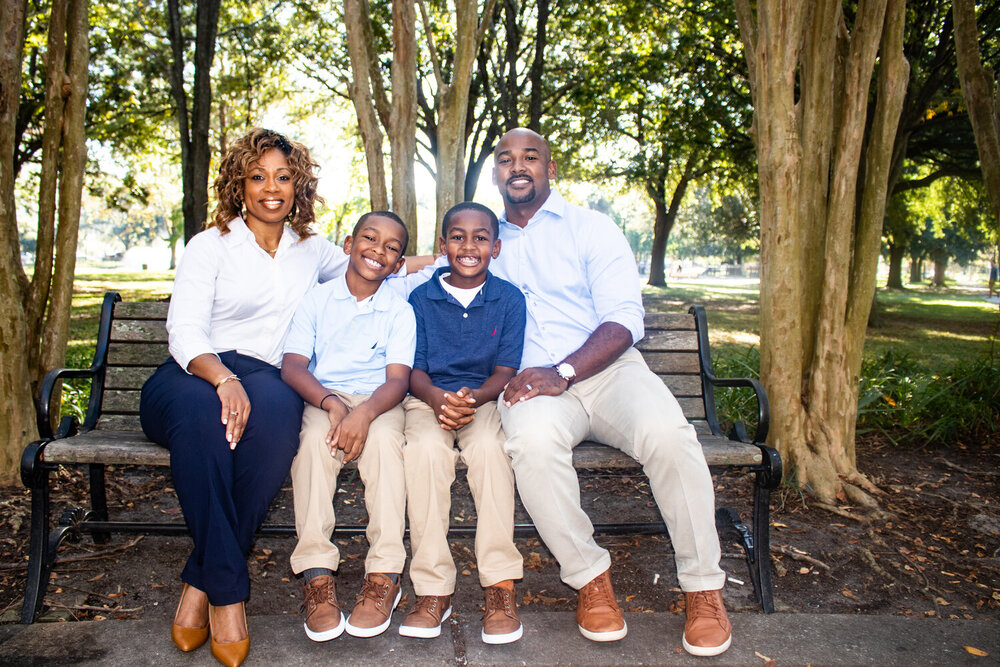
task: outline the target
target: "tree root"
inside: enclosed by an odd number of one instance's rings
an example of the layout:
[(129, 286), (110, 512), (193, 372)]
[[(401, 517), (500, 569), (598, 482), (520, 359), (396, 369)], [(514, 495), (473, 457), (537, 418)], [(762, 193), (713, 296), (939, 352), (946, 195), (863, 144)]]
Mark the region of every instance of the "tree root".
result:
[(868, 515), (860, 515), (852, 513), (849, 511), (828, 503), (817, 501), (812, 501), (811, 506), (816, 507), (845, 518), (857, 521), (863, 524), (868, 524), (871, 520)]
[(995, 476), (1000, 475), (1000, 471), (978, 471), (966, 469), (955, 464), (942, 457), (938, 457), (934, 460), (948, 467), (963, 473), (965, 474), (974, 475)]
[[(107, 557), (119, 552), (124, 551), (134, 546), (143, 539), (144, 536), (138, 536), (137, 538), (125, 544), (106, 550), (90, 553), (82, 556), (66, 557), (60, 557), (53, 566), (52, 570), (58, 570), (60, 565), (75, 562), (94, 560)], [(27, 562), (21, 563), (0, 563), (0, 571), (25, 569), (29, 566)]]
[(827, 572), (832, 569), (829, 565), (817, 559), (806, 554), (800, 553), (787, 546), (771, 545), (769, 550), (786, 555), (795, 560), (808, 563)]
[(881, 566), (878, 563), (873, 553), (868, 549), (859, 545), (854, 545), (854, 549), (859, 555), (874, 572), (884, 578), (890, 580), (893, 584), (903, 586), (902, 582)]

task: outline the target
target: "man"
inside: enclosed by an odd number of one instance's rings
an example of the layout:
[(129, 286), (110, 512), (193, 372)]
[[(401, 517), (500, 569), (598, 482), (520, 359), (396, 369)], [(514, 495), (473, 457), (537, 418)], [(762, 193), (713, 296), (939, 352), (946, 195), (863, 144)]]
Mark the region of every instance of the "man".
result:
[(519, 493), (544, 542), (560, 563), (562, 581), (578, 590), (577, 622), (582, 635), (594, 641), (613, 641), (625, 637), (627, 628), (611, 587), (609, 553), (594, 542), (592, 524), (580, 504), (579, 482), (572, 461), (572, 449), (584, 439), (594, 439), (623, 450), (641, 463), (673, 542), (680, 586), (686, 592), (687, 616), (683, 638), (684, 649), (695, 655), (718, 655), (731, 644), (731, 629), (720, 593), (726, 576), (719, 566), (720, 548), (714, 520), (714, 493), (710, 474), (696, 435), (673, 396), (632, 346), (643, 337), (643, 309), (636, 265), (623, 234), (605, 215), (569, 204), (549, 187), (558, 170), (545, 140), (535, 132), (520, 127), (505, 134), (495, 149), (493, 178), (505, 203), (500, 236), (504, 248), (490, 270), (519, 287), (525, 295), (528, 313), (521, 370), (507, 385), (499, 408)]

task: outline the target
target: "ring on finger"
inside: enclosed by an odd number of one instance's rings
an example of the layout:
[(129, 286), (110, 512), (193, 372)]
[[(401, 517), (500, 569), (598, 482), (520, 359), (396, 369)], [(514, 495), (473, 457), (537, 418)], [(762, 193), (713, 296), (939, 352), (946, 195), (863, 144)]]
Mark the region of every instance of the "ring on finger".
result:
[(234, 411), (231, 411), (229, 414), (234, 416), (239, 414), (237, 413), (239, 412)]
[(529, 383), (528, 382), (525, 386), (525, 388), (529, 391), (531, 391), (533, 388), (531, 384)]

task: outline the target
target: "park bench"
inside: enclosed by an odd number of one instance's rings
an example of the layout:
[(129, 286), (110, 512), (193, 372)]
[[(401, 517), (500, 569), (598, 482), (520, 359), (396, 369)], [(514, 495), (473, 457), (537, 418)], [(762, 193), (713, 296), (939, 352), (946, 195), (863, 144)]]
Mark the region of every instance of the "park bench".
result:
[[(141, 385), (168, 355), (166, 327), (167, 302), (122, 303), (117, 292), (107, 292), (103, 302), (94, 361), (89, 369), (61, 369), (50, 371), (43, 380), (37, 403), (40, 439), (27, 445), (21, 459), (21, 479), (31, 493), (30, 554), (21, 623), (32, 623), (38, 616), (60, 543), (67, 537), (89, 532), (97, 543), (107, 542), (112, 532), (185, 534), (184, 522), (110, 521), (106, 497), (105, 468), (110, 465), (169, 466), (169, 451), (147, 440), (141, 431), (138, 413)], [(761, 383), (752, 379), (718, 379), (712, 373), (705, 310), (694, 305), (687, 314), (647, 314), (645, 338), (637, 345), (651, 369), (665, 381), (696, 428), (712, 472), (734, 469), (754, 474), (754, 488), (751, 527), (747, 527), (733, 508), (717, 508), (716, 518), (720, 531), (734, 529), (743, 549), (757, 599), (765, 613), (773, 612), (769, 534), (769, 496), (782, 480), (779, 453), (763, 444), (768, 428), (768, 402)], [(751, 387), (756, 394), (759, 413), (755, 439), (749, 440), (741, 423), (734, 424), (728, 435), (723, 433), (716, 415), (713, 387)], [(60, 466), (88, 466), (90, 507), (70, 507), (53, 526), (49, 476)], [(87, 379), (92, 383), (88, 409), (82, 424), (65, 416), (53, 434), (49, 412), (52, 396), (62, 379)], [(580, 469), (634, 473), (639, 465), (625, 454), (602, 444), (587, 442), (574, 449), (574, 465)], [(663, 522), (623, 522), (594, 525), (599, 534), (665, 533)], [(294, 535), (294, 526), (265, 523), (261, 535)], [(363, 534), (364, 525), (338, 526), (336, 535)], [(514, 530), (521, 535), (535, 531), (531, 523), (518, 523)], [(472, 533), (474, 526), (452, 526), (452, 534)]]

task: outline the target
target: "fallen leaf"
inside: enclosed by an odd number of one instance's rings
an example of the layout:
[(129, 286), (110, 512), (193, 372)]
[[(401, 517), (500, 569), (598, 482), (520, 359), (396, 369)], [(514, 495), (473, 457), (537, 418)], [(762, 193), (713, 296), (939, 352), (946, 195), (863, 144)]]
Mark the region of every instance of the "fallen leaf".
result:
[(88, 582), (94, 582), (99, 580), (104, 577), (106, 573), (101, 573), (93, 577), (88, 579)]
[(841, 592), (844, 596), (850, 599), (855, 600), (859, 600), (855, 593), (853, 593), (850, 589), (844, 588)]
[(969, 653), (981, 657), (988, 657), (989, 653), (980, 649), (966, 645), (962, 647)]
[(800, 567), (798, 571), (800, 575), (801, 574), (807, 574), (811, 571), (809, 567)]

